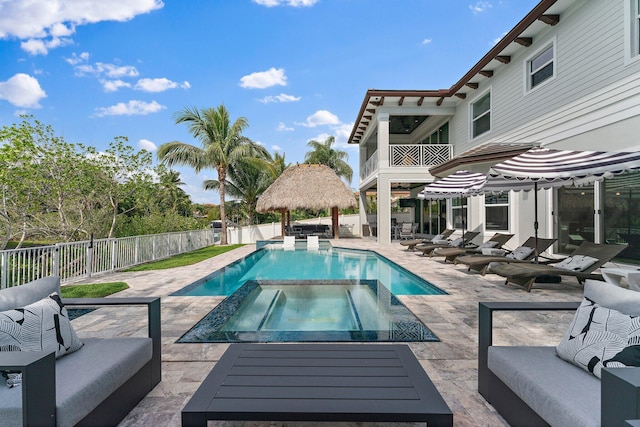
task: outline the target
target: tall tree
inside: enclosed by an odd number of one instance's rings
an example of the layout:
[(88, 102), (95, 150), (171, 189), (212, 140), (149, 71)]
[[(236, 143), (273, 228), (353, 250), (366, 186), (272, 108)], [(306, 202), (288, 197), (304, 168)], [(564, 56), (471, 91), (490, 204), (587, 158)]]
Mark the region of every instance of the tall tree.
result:
[(194, 146), (180, 141), (173, 141), (160, 146), (157, 153), (159, 159), (170, 166), (179, 165), (192, 167), (197, 174), (204, 169), (216, 169), (218, 177), (220, 198), (220, 209), (222, 224), (222, 244), (227, 244), (225, 204), (227, 172), (230, 166), (236, 164), (240, 159), (260, 155), (266, 155), (266, 150), (241, 134), (248, 126), (247, 118), (241, 117), (231, 123), (229, 112), (223, 104), (215, 108), (198, 109), (194, 108), (186, 108), (175, 116), (176, 124), (184, 123), (188, 125), (189, 131), (200, 143), (201, 147)]
[(353, 171), (346, 161), (348, 160), (348, 153), (339, 149), (335, 149), (331, 146), (336, 142), (334, 136), (329, 136), (324, 142), (320, 142), (313, 140), (308, 142), (307, 146), (311, 147), (313, 150), (306, 153), (305, 158), (305, 163), (310, 164), (322, 164), (327, 166), (334, 170), (339, 177), (344, 178), (351, 184)]

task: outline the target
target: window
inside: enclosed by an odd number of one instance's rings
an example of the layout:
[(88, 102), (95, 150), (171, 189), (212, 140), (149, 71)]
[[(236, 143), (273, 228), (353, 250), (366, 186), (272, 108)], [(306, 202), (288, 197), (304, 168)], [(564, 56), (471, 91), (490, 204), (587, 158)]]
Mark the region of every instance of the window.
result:
[(453, 228), (460, 229), (466, 228), (467, 220), (467, 211), (466, 200), (463, 198), (452, 198), (452, 208)]
[(473, 103), (471, 104), (472, 116), (472, 135), (474, 138), (489, 131), (491, 127), (491, 94), (488, 92)]
[(491, 195), (485, 195), (485, 226), (486, 230), (509, 230), (509, 194)]
[(422, 142), (424, 144), (449, 144), (449, 126), (448, 122), (447, 122), (435, 131), (425, 138)]
[(550, 79), (554, 76), (554, 46), (552, 44), (527, 62), (528, 82), (528, 88), (532, 89), (544, 82)]
[(640, 57), (640, 0), (626, 0), (625, 5), (625, 61), (629, 61)]

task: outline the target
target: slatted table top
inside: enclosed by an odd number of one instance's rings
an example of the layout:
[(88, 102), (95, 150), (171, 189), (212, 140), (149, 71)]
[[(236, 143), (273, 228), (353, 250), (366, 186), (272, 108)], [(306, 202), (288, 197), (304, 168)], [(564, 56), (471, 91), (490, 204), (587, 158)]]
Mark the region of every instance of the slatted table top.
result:
[(429, 426), (452, 426), (453, 414), (407, 345), (401, 344), (231, 344), (182, 411), (182, 426), (204, 426), (208, 420), (281, 421), (427, 422)]

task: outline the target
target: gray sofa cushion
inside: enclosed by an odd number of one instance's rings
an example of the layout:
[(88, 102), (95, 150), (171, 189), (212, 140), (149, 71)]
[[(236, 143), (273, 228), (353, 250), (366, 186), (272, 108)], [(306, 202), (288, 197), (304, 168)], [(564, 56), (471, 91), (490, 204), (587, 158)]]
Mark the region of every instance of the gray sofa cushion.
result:
[[(150, 338), (83, 338), (83, 348), (56, 361), (56, 409), (58, 426), (73, 426), (79, 422), (101, 402), (123, 384), (152, 358), (152, 342)], [(12, 388), (0, 387), (0, 411), (3, 417), (2, 426), (21, 426), (21, 402), (22, 392), (21, 387)]]
[(488, 348), (488, 368), (549, 424), (556, 427), (599, 426), (601, 409), (600, 394), (601, 381), (587, 372), (557, 357), (554, 347), (494, 346)]
[(604, 307), (612, 309), (628, 315), (640, 316), (640, 292), (620, 287), (616, 285), (601, 281), (586, 279), (584, 287), (584, 297), (593, 301)]
[(40, 300), (55, 292), (60, 294), (60, 278), (56, 276), (51, 276), (33, 281), (26, 284), (5, 289), (0, 290), (0, 311), (4, 311), (28, 305)]

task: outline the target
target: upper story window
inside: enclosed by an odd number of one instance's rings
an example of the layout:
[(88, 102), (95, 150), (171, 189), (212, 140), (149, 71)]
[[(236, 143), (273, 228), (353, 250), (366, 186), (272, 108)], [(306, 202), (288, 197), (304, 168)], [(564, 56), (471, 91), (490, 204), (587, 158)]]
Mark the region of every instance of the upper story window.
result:
[(625, 5), (625, 62), (640, 57), (640, 0), (626, 0)]
[(472, 126), (472, 137), (476, 137), (490, 130), (491, 128), (491, 93), (489, 91), (471, 104)]
[(554, 77), (555, 73), (554, 56), (554, 45), (550, 45), (527, 62), (528, 80), (528, 89), (532, 89)]

